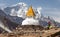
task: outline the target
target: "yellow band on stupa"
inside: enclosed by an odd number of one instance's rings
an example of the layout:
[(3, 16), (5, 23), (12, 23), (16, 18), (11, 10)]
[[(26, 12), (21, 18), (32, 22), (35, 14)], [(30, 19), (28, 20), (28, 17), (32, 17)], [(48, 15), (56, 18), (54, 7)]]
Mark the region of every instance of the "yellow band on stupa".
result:
[(33, 12), (32, 6), (30, 6), (26, 14), (27, 17), (31, 17), (30, 16), (34, 17), (35, 15), (34, 10)]

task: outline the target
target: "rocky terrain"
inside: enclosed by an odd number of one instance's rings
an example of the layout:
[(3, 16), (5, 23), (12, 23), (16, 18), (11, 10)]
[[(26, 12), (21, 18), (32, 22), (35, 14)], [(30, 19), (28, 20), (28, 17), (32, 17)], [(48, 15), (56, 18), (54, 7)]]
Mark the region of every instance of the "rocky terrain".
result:
[(60, 37), (60, 28), (53, 28), (49, 30), (47, 30), (40, 26), (18, 26), (14, 31), (13, 29), (13, 33), (1, 33), (0, 36), (3, 37)]

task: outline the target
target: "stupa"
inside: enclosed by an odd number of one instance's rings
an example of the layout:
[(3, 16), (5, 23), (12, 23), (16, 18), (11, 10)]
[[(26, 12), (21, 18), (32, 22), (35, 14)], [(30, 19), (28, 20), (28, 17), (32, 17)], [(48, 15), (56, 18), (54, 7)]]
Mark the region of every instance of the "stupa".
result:
[(26, 13), (26, 18), (27, 19), (23, 20), (22, 25), (39, 25), (39, 20), (34, 18), (36, 17), (35, 14), (35, 13), (31, 5)]

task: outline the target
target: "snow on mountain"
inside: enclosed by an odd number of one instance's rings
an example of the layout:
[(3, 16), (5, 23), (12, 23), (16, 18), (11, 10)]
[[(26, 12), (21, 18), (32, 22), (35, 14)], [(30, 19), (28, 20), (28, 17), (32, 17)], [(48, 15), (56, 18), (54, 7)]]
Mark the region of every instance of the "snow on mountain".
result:
[[(25, 17), (28, 7), (28, 5), (24, 3), (21, 2), (21, 3), (16, 4), (9, 7), (6, 7), (4, 10), (4, 11), (6, 14), (11, 16), (11, 19), (9, 16), (9, 20), (10, 18), (13, 22), (14, 21), (18, 23), (21, 23), (23, 19), (25, 19), (26, 15)], [(43, 8), (39, 7), (34, 10), (36, 15), (36, 19), (39, 19), (40, 21), (41, 26), (43, 23), (43, 25), (47, 25), (47, 22), (50, 21), (51, 21), (53, 24), (55, 20), (50, 17), (48, 18), (41, 15), (41, 9)], [(23, 18), (22, 20), (19, 18)]]
[(4, 19), (6, 16), (6, 15), (1, 9), (0, 12), (0, 28), (1, 28), (10, 33), (13, 32), (6, 26), (8, 25), (3, 22), (5, 22)]
[(17, 14), (15, 10), (16, 9), (12, 9), (10, 15), (13, 16), (17, 16)]
[[(13, 5), (4, 9), (5, 13), (8, 15), (20, 17), (25, 18), (27, 16), (25, 16), (28, 8), (27, 4), (23, 3), (20, 3)], [(38, 8), (37, 8), (34, 10), (36, 15), (36, 18), (41, 17), (41, 9), (43, 8), (40, 7)]]
[(41, 9), (43, 8), (40, 7), (38, 8), (37, 8), (34, 10), (36, 15), (36, 17), (34, 18), (39, 19), (41, 18)]
[[(12, 22), (15, 22), (19, 24), (21, 24), (21, 22), (22, 22), (23, 18), (15, 16), (16, 14), (14, 14), (13, 11), (11, 15), (14, 15), (14, 16), (10, 16), (10, 15), (8, 15), (8, 12), (3, 11), (3, 13), (2, 12), (0, 12), (0, 16), (3, 16), (9, 19), (9, 20), (11, 20)], [(14, 11), (14, 10), (13, 10)], [(20, 20), (20, 21), (19, 21)]]
[(10, 30), (14, 29), (19, 25), (21, 25), (21, 23), (23, 20), (23, 18), (14, 16), (15, 17), (5, 14), (5, 12), (1, 10), (0, 11), (0, 30), (1, 32), (6, 31), (10, 33), (11, 32), (13, 32)]
[(27, 5), (24, 3), (19, 3), (17, 4), (16, 4), (12, 6), (5, 8), (4, 10), (7, 15), (15, 16), (19, 17), (23, 17), (21, 18), (25, 17), (25, 13), (27, 9)]

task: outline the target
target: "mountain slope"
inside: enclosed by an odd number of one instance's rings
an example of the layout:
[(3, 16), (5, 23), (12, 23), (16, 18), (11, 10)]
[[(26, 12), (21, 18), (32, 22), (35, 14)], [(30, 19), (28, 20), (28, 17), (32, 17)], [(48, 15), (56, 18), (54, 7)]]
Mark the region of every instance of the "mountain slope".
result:
[[(0, 28), (2, 28), (4, 30), (9, 32), (11, 30), (15, 29), (19, 24), (13, 21), (14, 19), (11, 18), (13, 17), (6, 15), (1, 9), (0, 11)], [(22, 19), (21, 17), (20, 20)]]

